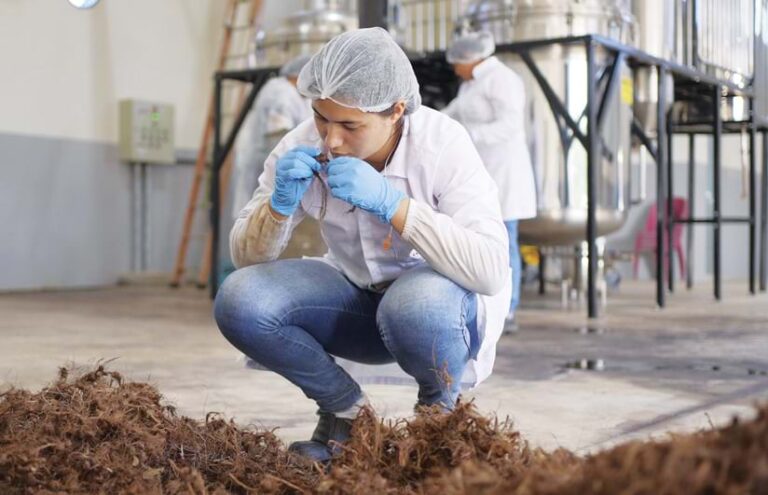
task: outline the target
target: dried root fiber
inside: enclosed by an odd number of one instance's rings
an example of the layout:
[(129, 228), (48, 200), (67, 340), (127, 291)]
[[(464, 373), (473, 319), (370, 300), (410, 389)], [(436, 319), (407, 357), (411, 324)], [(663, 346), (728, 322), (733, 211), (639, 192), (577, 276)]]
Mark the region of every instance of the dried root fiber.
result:
[(551, 453), (531, 448), (510, 423), (481, 416), (471, 403), (460, 404), (451, 415), (426, 410), (412, 419), (386, 423), (366, 409), (355, 422), (352, 438), (327, 471), (290, 454), (272, 431), (243, 428), (213, 413), (202, 422), (178, 416), (172, 407), (164, 404), (160, 393), (149, 384), (124, 381), (119, 373), (101, 368), (75, 375), (63, 368), (57, 381), (37, 393), (14, 389), (0, 395), (0, 494), (83, 494), (87, 493), (172, 494), (278, 493), (379, 494), (639, 494), (768, 494), (768, 405), (759, 408), (754, 421), (735, 421), (725, 427), (688, 435), (675, 435), (663, 441), (631, 442), (584, 458), (562, 449)]

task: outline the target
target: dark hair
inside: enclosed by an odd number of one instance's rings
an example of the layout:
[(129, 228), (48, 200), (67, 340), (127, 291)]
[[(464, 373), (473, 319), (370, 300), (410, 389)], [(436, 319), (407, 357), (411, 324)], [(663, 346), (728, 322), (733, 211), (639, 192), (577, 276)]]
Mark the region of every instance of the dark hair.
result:
[[(393, 104), (388, 108), (384, 110), (379, 112), (375, 112), (377, 116), (378, 115), (382, 117), (388, 117), (394, 114), (395, 110), (395, 108), (398, 102), (396, 102)], [(403, 119), (405, 115), (405, 111), (399, 119), (395, 124), (397, 126), (401, 125), (403, 123)]]
[(378, 112), (375, 113), (383, 117), (391, 116), (395, 111), (395, 107), (397, 104), (397, 102), (393, 104), (388, 108), (382, 111)]

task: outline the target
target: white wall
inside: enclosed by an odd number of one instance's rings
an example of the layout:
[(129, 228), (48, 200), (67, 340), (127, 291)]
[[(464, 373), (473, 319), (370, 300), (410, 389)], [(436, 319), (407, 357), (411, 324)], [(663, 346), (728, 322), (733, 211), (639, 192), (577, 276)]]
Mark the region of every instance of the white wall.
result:
[[(211, 88), (211, 75), (215, 67), (226, 0), (103, 0), (92, 10), (76, 10), (65, 0), (2, 0), (0, 4), (0, 54), (4, 76), (0, 80), (0, 132), (110, 142), (117, 141), (117, 100), (130, 97), (171, 103), (176, 106), (176, 141), (179, 148), (193, 148), (197, 146)], [(267, 28), (300, 5), (299, 0), (275, 1), (266, 0), (262, 22)]]
[(207, 89), (203, 83), (212, 71), (218, 34), (212, 27), (221, 22), (224, 2), (201, 0), (134, 0), (128, 1), (106, 0), (89, 10), (75, 10), (64, 0), (27, 0), (0, 3), (0, 57), (10, 77), (0, 78), (0, 132), (112, 142), (117, 141), (117, 100), (132, 97), (173, 103), (177, 110), (176, 140), (179, 147), (194, 147), (199, 136), (206, 106)]
[[(75, 287), (111, 284), (130, 269), (131, 235), (131, 170), (117, 159), (117, 101), (127, 97), (172, 103), (176, 109), (176, 146), (184, 155), (195, 156), (212, 87), (212, 77), (221, 38), (226, 0), (103, 0), (93, 10), (76, 10), (65, 0), (0, 0), (0, 192), (0, 223), (4, 229), (0, 252), (0, 290)], [(188, 164), (150, 167), (150, 271), (170, 271), (173, 265), (193, 169)], [(285, 14), (299, 9), (299, 0), (267, 1), (263, 19), (265, 27), (273, 26)], [(207, 215), (198, 215), (198, 231), (204, 231)], [(190, 261), (199, 261), (199, 247), (193, 246)]]

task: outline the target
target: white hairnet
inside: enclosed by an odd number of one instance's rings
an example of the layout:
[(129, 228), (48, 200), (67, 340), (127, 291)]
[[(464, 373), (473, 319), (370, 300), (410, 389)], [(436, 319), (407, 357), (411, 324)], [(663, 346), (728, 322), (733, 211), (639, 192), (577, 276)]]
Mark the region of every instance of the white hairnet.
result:
[(486, 58), (493, 54), (495, 50), (495, 43), (492, 34), (486, 31), (480, 31), (466, 34), (456, 39), (450, 48), (446, 51), (446, 59), (450, 64), (473, 63)]
[(343, 106), (354, 108), (367, 112), (380, 112), (386, 110), (399, 101), (404, 101), (406, 105), (405, 113), (412, 113), (421, 105), (418, 83), (409, 60), (387, 31), (381, 28), (376, 27), (349, 31), (332, 38), (317, 54), (316, 53), (302, 70), (298, 79), (297, 88), (303, 96), (313, 99), (329, 99)]
[(279, 72), (279, 75), (285, 77), (298, 77), (298, 76), (302, 69), (310, 59), (312, 55), (305, 54), (294, 58), (282, 66)]

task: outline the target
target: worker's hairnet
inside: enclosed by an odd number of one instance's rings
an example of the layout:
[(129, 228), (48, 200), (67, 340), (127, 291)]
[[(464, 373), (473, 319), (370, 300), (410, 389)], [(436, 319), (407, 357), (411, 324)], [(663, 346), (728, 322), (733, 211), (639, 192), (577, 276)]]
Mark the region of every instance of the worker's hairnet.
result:
[(298, 77), (298, 76), (302, 69), (310, 59), (312, 55), (306, 54), (294, 58), (286, 63), (280, 68), (279, 75), (285, 77)]
[(313, 99), (329, 99), (343, 106), (354, 108), (367, 112), (380, 112), (388, 109), (398, 101), (404, 101), (406, 106), (405, 114), (413, 113), (420, 105), (421, 100), (418, 83), (408, 58), (386, 30), (377, 27), (349, 31), (334, 37), (316, 54), (310, 60), (300, 73), (297, 85), (299, 91), (303, 96)]
[(462, 36), (455, 40), (446, 53), (446, 58), (449, 64), (473, 63), (485, 59), (494, 53), (495, 49), (495, 43), (492, 34), (486, 31), (470, 32)]

